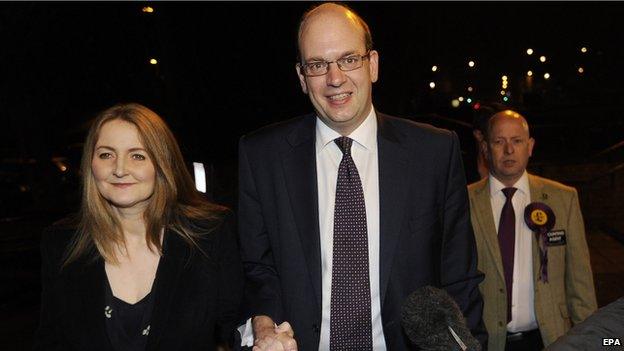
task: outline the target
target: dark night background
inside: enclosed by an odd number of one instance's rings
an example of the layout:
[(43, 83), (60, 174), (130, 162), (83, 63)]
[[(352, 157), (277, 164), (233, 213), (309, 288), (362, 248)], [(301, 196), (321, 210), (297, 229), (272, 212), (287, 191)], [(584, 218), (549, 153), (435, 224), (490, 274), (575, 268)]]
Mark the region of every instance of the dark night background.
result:
[[(237, 138), (261, 126), (312, 111), (310, 103), (301, 92), (294, 68), (296, 60), (296, 28), (300, 15), (313, 4), (306, 2), (224, 3), (175, 2), (62, 3), (0, 2), (0, 245), (0, 344), (12, 349), (27, 349), (37, 322), (39, 290), (38, 242), (41, 229), (77, 208), (78, 190), (77, 166), (83, 138), (93, 115), (115, 103), (135, 101), (147, 105), (164, 117), (178, 138), (188, 163), (202, 160), (209, 170), (209, 197), (235, 208)], [(460, 135), (468, 179), (474, 181), (474, 144), (470, 127), (474, 103), (489, 100), (502, 102), (501, 75), (509, 78), (508, 105), (526, 114), (537, 142), (530, 171), (578, 187), (585, 218), (600, 306), (624, 294), (618, 282), (624, 279), (624, 222), (620, 215), (624, 200), (624, 117), (621, 106), (624, 95), (623, 66), (624, 7), (617, 3), (401, 2), (350, 2), (351, 6), (368, 22), (373, 33), (374, 47), (380, 52), (380, 78), (374, 87), (374, 105), (379, 111), (454, 130)], [(464, 98), (458, 108), (451, 105), (452, 99)], [(468, 68), (468, 60), (476, 61), (475, 69)], [(544, 64), (538, 61), (540, 55), (548, 57)], [(151, 5), (153, 13), (141, 11)], [(529, 47), (535, 51), (530, 57), (526, 52)]]

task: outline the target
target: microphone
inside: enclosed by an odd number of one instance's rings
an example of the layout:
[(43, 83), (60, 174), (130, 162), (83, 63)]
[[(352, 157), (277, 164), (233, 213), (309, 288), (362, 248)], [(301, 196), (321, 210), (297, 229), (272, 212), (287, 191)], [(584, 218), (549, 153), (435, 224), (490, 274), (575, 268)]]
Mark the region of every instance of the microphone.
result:
[(402, 326), (410, 341), (424, 351), (481, 351), (481, 345), (471, 334), (462, 313), (454, 300), (443, 290), (429, 286), (425, 286), (414, 291), (404, 302), (402, 308)]

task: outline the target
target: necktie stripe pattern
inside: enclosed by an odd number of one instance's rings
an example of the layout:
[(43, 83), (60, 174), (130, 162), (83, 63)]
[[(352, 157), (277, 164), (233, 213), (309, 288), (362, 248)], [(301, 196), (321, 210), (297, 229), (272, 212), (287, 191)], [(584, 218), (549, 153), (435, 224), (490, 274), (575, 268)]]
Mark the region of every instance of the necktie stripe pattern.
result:
[(518, 188), (509, 187), (502, 189), (502, 191), (506, 197), (506, 201), (501, 212), (498, 234), (498, 238), (502, 261), (507, 294), (507, 322), (511, 321), (512, 292), (513, 286), (514, 253), (515, 247), (515, 213), (512, 202), (512, 198)]
[(334, 140), (344, 155), (339, 166), (336, 190), (334, 221), (332, 278), (330, 316), (330, 351), (365, 350), (372, 350), (371, 306), (368, 249), (366, 213), (363, 190), (358, 171), (351, 155), (352, 138), (341, 137)]

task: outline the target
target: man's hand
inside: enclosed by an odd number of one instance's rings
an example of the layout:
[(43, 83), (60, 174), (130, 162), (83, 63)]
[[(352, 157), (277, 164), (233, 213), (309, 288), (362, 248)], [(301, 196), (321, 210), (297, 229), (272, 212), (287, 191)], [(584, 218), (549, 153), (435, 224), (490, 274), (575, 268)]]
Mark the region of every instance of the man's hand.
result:
[(284, 322), (277, 327), (269, 316), (255, 316), (252, 321), (254, 336), (254, 344), (253, 351), (297, 351), (297, 346), (294, 337), (294, 331), (288, 322)]

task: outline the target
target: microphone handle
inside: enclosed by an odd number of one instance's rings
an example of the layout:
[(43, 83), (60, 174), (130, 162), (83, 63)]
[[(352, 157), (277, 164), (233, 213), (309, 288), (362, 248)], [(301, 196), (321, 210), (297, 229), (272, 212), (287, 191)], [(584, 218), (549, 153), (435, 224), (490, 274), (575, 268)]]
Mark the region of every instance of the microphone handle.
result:
[(453, 329), (449, 326), (447, 326), (451, 334), (460, 347), (462, 351), (466, 351), (467, 349), (467, 347), (462, 341)]

